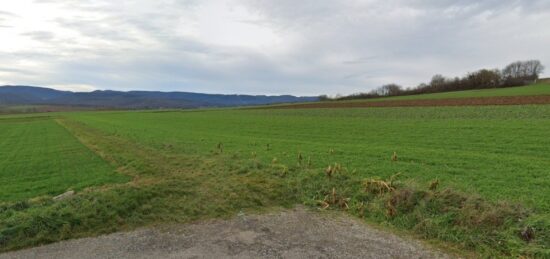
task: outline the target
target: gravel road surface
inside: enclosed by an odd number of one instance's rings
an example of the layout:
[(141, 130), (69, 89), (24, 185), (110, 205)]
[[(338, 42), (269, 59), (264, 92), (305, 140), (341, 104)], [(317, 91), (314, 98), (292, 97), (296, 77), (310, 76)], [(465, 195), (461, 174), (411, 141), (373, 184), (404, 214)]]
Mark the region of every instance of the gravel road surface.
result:
[(240, 214), (231, 220), (213, 220), (190, 224), (142, 229), (134, 231), (111, 234), (93, 238), (86, 238), (66, 241), (34, 248), (1, 254), (0, 259), (9, 258), (76, 258), (80, 259), (93, 258), (449, 258), (449, 256), (426, 246), (417, 241), (404, 238), (372, 228), (358, 220), (340, 213), (320, 213), (299, 207), (294, 209), (259, 215), (248, 215)]

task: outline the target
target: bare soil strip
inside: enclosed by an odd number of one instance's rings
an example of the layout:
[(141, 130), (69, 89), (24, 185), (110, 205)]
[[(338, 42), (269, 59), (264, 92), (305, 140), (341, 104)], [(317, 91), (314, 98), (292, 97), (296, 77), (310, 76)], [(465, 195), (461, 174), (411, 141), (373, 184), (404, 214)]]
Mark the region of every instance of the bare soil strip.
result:
[(91, 258), (450, 258), (445, 254), (429, 248), (419, 242), (402, 238), (395, 235), (374, 229), (353, 218), (340, 213), (318, 213), (299, 207), (292, 210), (252, 216), (242, 214), (230, 220), (214, 220), (159, 229), (145, 229), (129, 232), (112, 234), (98, 237), (66, 241), (44, 246), (4, 254), (0, 254), (0, 259), (9, 258), (76, 258), (80, 259)]
[(489, 97), (467, 98), (437, 99), (409, 100), (398, 100), (376, 101), (329, 102), (306, 103), (264, 107), (258, 107), (265, 109), (292, 109), (315, 108), (353, 108), (376, 107), (408, 107), (445, 106), (470, 106), (493, 105), (517, 105), (540, 104), (550, 104), (550, 96), (512, 96), (508, 97)]

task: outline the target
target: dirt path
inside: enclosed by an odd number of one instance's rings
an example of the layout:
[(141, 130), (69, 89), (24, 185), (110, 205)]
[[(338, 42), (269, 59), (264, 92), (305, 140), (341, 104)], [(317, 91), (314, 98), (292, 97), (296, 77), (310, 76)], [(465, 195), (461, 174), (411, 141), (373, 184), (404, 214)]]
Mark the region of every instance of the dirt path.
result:
[(440, 99), (399, 100), (361, 101), (348, 102), (344, 101), (340, 102), (336, 101), (332, 102), (317, 102), (297, 104), (281, 105), (275, 106), (255, 107), (255, 109), (293, 109), (316, 108), (352, 108), (375, 107), (413, 107), (418, 106), (422, 107), (429, 106), (469, 106), (492, 105), (517, 105), (540, 104), (550, 104), (550, 95), (543, 95), (541, 96), (521, 96), (499, 97), (486, 97), (464, 98)]
[(91, 258), (449, 258), (445, 254), (429, 249), (417, 241), (408, 240), (371, 228), (357, 220), (341, 214), (312, 212), (301, 207), (291, 210), (256, 216), (240, 215), (230, 220), (217, 220), (161, 229), (145, 229), (123, 233), (117, 233), (98, 237), (66, 241), (49, 245), (4, 254), (0, 254), (0, 258), (76, 258), (80, 259)]

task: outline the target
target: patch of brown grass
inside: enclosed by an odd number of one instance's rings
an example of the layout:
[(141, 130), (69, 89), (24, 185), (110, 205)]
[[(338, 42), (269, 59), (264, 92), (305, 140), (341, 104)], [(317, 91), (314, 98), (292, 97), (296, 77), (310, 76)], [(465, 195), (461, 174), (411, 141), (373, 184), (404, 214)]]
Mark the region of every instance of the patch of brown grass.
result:
[(350, 198), (347, 198), (337, 193), (335, 188), (333, 188), (331, 192), (325, 196), (323, 200), (318, 202), (324, 210), (330, 207), (334, 207), (342, 209), (349, 209), (349, 207), (348, 203), (350, 200)]

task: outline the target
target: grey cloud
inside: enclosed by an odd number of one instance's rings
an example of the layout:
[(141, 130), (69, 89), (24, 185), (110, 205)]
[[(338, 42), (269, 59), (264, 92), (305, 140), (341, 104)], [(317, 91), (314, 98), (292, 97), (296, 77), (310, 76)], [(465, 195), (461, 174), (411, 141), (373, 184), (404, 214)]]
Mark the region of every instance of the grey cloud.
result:
[[(393, 81), (410, 87), (427, 80), (435, 73), (456, 76), (483, 67), (501, 67), (514, 60), (537, 58), (550, 67), (550, 54), (547, 44), (550, 40), (550, 32), (544, 26), (550, 15), (550, 1), (491, 0), (485, 1), (416, 0), (354, 1), (281, 0), (277, 1), (235, 0), (231, 4), (240, 6), (257, 15), (257, 19), (237, 21), (271, 30), (281, 37), (284, 51), (225, 46), (207, 43), (200, 38), (187, 37), (179, 33), (178, 28), (187, 26), (180, 17), (188, 17), (206, 1), (108, 1), (42, 0), (39, 4), (58, 4), (67, 10), (67, 16), (57, 18), (55, 22), (64, 28), (78, 32), (82, 38), (58, 39), (58, 35), (49, 34), (51, 42), (44, 43), (47, 50), (3, 55), (0, 49), (0, 63), (24, 58), (43, 64), (48, 68), (29, 76), (24, 75), (25, 68), (16, 68), (0, 81), (26, 80), (36, 84), (87, 84), (102, 88), (129, 90), (134, 89), (198, 91), (199, 92), (293, 94), (349, 93), (367, 90)], [(38, 41), (48, 39), (48, 31), (22, 32)], [(86, 17), (72, 16), (70, 10), (77, 9), (94, 15)], [(82, 39), (98, 39), (102, 44), (92, 45), (81, 44)]]
[[(166, 90), (175, 90), (198, 89), (194, 91), (232, 93), (236, 92), (261, 93), (268, 93), (275, 94), (283, 92), (291, 92), (296, 85), (315, 85), (319, 86), (325, 84), (320, 78), (311, 78), (306, 75), (289, 75), (273, 62), (259, 54), (244, 51), (237, 54), (233, 51), (232, 57), (220, 59), (212, 55), (198, 55), (192, 52), (170, 51), (161, 53), (152, 51), (143, 53), (139, 55), (118, 55), (112, 56), (107, 64), (99, 60), (77, 60), (58, 64), (55, 70), (65, 72), (57, 75), (60, 81), (71, 82), (77, 79), (86, 84), (116, 85), (126, 90), (135, 89), (151, 89), (151, 82)], [(219, 88), (219, 85), (224, 85), (224, 88)], [(126, 58), (131, 56), (131, 60)]]
[(116, 21), (103, 19), (88, 20), (76, 18), (69, 19), (65, 18), (59, 18), (55, 21), (65, 28), (70, 28), (81, 33), (82, 35), (87, 37), (110, 41), (137, 41), (138, 39), (134, 37), (126, 31), (125, 31), (122, 23)]
[(32, 32), (28, 32), (22, 33), (22, 35), (27, 36), (31, 38), (36, 41), (48, 41), (53, 39), (54, 38), (54, 34), (52, 32), (46, 31), (30, 31)]
[(344, 61), (341, 63), (353, 65), (354, 64), (359, 64), (364, 63), (371, 62), (374, 60), (380, 59), (381, 57), (382, 56), (375, 55), (371, 56), (363, 57), (351, 60)]
[(0, 10), (0, 17), (16, 17), (17, 15), (13, 13)]
[(12, 26), (8, 25), (8, 21), (17, 17), (16, 15), (10, 12), (2, 11), (0, 9), (0, 28), (5, 27), (5, 28), (10, 27)]
[(7, 67), (4, 67), (0, 66), (0, 72), (15, 73), (25, 73), (26, 71), (19, 69)]
[[(283, 28), (296, 28), (297, 34), (309, 39), (305, 45), (295, 51), (300, 55), (310, 56), (305, 59), (326, 56), (347, 52), (356, 58), (344, 60), (344, 64), (352, 63), (364, 71), (372, 71), (371, 80), (359, 82), (347, 81), (350, 89), (359, 89), (360, 84), (371, 86), (382, 83), (389, 77), (394, 81), (412, 85), (428, 79), (432, 74), (443, 73), (450, 75), (459, 75), (468, 71), (486, 66), (501, 66), (516, 59), (529, 58), (538, 58), (550, 63), (550, 58), (545, 52), (544, 43), (534, 38), (543, 38), (550, 40), (550, 33), (541, 27), (542, 20), (538, 19), (538, 26), (529, 26), (529, 18), (534, 15), (526, 11), (536, 7), (540, 13), (548, 13), (548, 1), (484, 1), (482, 5), (475, 1), (381, 1), (358, 4), (354, 7), (335, 1), (324, 1), (322, 11), (310, 7), (313, 3), (306, 1), (287, 1), (283, 4), (271, 2), (267, 3), (254, 1), (253, 4), (277, 24), (284, 24)], [(309, 17), (307, 27), (301, 28), (295, 24), (295, 17)], [(379, 60), (362, 60), (364, 56), (384, 56)], [(334, 66), (332, 73), (350, 68)], [(489, 19), (480, 19), (484, 14), (489, 15)], [(524, 47), (512, 46), (512, 41)], [(324, 16), (315, 20), (317, 14)]]

